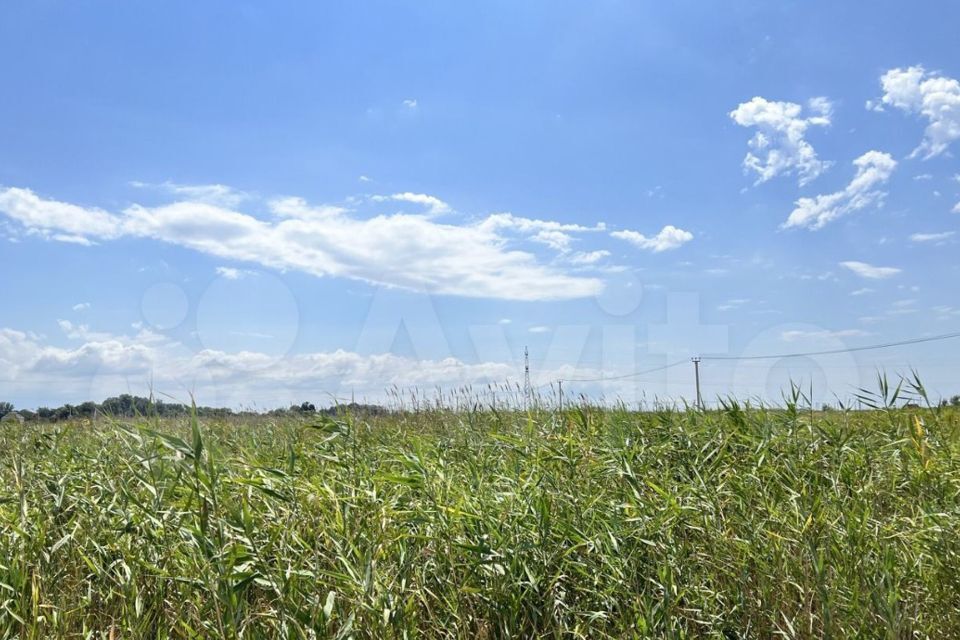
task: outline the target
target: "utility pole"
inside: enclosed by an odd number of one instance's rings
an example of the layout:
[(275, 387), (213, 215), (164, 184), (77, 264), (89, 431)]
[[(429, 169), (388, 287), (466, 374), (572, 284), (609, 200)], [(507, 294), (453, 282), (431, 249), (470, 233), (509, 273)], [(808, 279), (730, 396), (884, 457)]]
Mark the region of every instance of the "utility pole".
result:
[(524, 409), (529, 411), (531, 402), (531, 386), (530, 377), (529, 356), (528, 349), (525, 345), (524, 352)]
[(693, 362), (695, 371), (696, 393), (696, 401), (697, 407), (701, 410), (703, 410), (703, 406), (700, 385), (699, 364), (701, 360), (700, 356), (691, 358), (692, 363)]

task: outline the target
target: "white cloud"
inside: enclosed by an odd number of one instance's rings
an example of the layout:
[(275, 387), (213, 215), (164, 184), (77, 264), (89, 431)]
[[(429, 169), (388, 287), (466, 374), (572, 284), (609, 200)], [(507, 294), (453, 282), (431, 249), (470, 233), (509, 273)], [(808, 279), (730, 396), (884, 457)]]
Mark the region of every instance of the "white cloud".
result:
[(447, 203), (436, 197), (426, 194), (420, 194), (408, 192), (403, 192), (387, 196), (379, 195), (372, 196), (371, 199), (376, 202), (382, 202), (390, 200), (406, 202), (423, 205), (431, 215), (439, 215), (449, 213), (452, 209)]
[(942, 242), (952, 237), (956, 233), (952, 231), (946, 231), (948, 232), (932, 233), (915, 233), (910, 236), (910, 240), (915, 243), (938, 242)]
[(412, 110), (417, 108), (418, 104), (417, 99), (406, 99), (402, 101), (403, 106), (407, 108)]
[(892, 303), (891, 308), (886, 311), (886, 315), (890, 316), (916, 314), (919, 310), (915, 308), (916, 300), (914, 299), (902, 299), (904, 300), (899, 300)]
[(720, 311), (724, 311), (736, 309), (741, 307), (751, 301), (750, 299), (742, 298), (737, 299), (731, 299), (720, 305), (716, 308)]
[(656, 253), (678, 248), (693, 239), (693, 234), (689, 232), (667, 224), (654, 237), (648, 237), (636, 231), (628, 230), (611, 232), (611, 237), (625, 240), (642, 249), (650, 250)]
[(932, 180), (933, 177), (932, 174), (926, 173), (922, 174), (920, 174), (913, 176), (913, 180), (918, 181), (927, 181)]
[(93, 246), (96, 244), (85, 237), (71, 234), (54, 234), (49, 238), (55, 241), (72, 244), (75, 244), (83, 246)]
[(812, 198), (804, 197), (796, 201), (795, 208), (782, 226), (786, 228), (801, 227), (816, 231), (837, 218), (873, 205), (881, 204), (886, 194), (877, 188), (888, 181), (897, 164), (889, 154), (877, 151), (870, 151), (852, 161), (857, 170), (854, 178), (842, 191), (820, 195)]
[(603, 232), (606, 228), (605, 223), (599, 223), (593, 226), (587, 226), (574, 223), (566, 223), (521, 217), (508, 213), (496, 213), (489, 216), (479, 223), (478, 227), (491, 232), (502, 230), (511, 230), (519, 233), (530, 234), (542, 231), (587, 232)]
[(80, 312), (87, 310), (92, 306), (89, 302), (81, 302), (83, 303), (78, 303), (72, 306), (73, 311)]
[(573, 237), (565, 232), (553, 230), (541, 230), (531, 237), (531, 240), (545, 245), (559, 252), (568, 252), (573, 241)]
[(546, 221), (533, 221), (500, 213), (467, 225), (441, 224), (424, 215), (398, 214), (359, 219), (336, 207), (311, 207), (299, 198), (285, 198), (268, 204), (276, 219), (270, 221), (207, 203), (183, 201), (157, 207), (131, 206), (120, 215), (40, 198), (28, 189), (0, 189), (0, 211), (20, 223), (30, 232), (49, 237), (62, 231), (88, 239), (109, 240), (125, 236), (152, 239), (188, 248), (221, 259), (252, 263), (279, 270), (295, 270), (318, 276), (335, 276), (435, 294), (518, 300), (555, 300), (594, 296), (604, 289), (601, 280), (566, 273), (557, 266), (542, 264), (534, 253), (506, 247), (508, 240), (498, 230), (595, 229)]
[(603, 250), (595, 250), (597, 251), (583, 252), (578, 252), (570, 255), (568, 259), (570, 263), (578, 265), (592, 265), (611, 255), (609, 251)]
[(0, 190), (0, 211), (21, 224), (31, 233), (52, 239), (71, 241), (70, 238), (87, 240), (90, 235), (105, 240), (116, 238), (123, 234), (119, 218), (99, 209), (82, 207), (54, 200), (41, 199), (29, 189), (8, 188)]
[(933, 306), (932, 310), (937, 314), (937, 320), (951, 320), (960, 315), (960, 309), (959, 309), (946, 305)]
[(138, 188), (157, 189), (182, 199), (227, 207), (235, 207), (249, 198), (249, 194), (221, 184), (205, 184), (197, 185), (181, 184), (168, 181), (156, 184), (134, 181), (130, 185)]
[(366, 183), (371, 181), (373, 180), (369, 177), (365, 175), (360, 175), (358, 179), (358, 181)]
[(531, 333), (546, 333), (550, 331), (550, 327), (539, 325), (537, 326), (532, 326), (527, 330)]
[(0, 383), (38, 394), (55, 387), (56, 401), (98, 399), (126, 390), (143, 395), (152, 391), (188, 401), (189, 393), (195, 393), (199, 404), (239, 406), (256, 402), (271, 407), (304, 396), (322, 402), (326, 394), (354, 389), (382, 400), (388, 387), (452, 387), (458, 384), (500, 382), (519, 379), (516, 363), (488, 362), (469, 364), (455, 358), (420, 360), (387, 353), (366, 355), (345, 351), (303, 353), (280, 358), (253, 351), (227, 352), (212, 350), (191, 351), (172, 339), (143, 330), (133, 335), (116, 335), (93, 332), (65, 321), (60, 323), (72, 345), (56, 346), (33, 334), (0, 327)]
[(781, 336), (782, 340), (790, 342), (799, 340), (822, 339), (832, 339), (867, 336), (872, 334), (858, 329), (846, 329), (833, 331), (827, 330), (812, 331), (798, 330), (794, 330), (782, 331)]
[(853, 291), (849, 294), (852, 296), (859, 296), (867, 294), (874, 292), (874, 289), (868, 287), (864, 287)]
[(797, 103), (771, 101), (758, 96), (747, 102), (743, 103), (728, 114), (740, 126), (758, 128), (757, 132), (749, 142), (750, 149), (743, 161), (744, 170), (755, 172), (758, 176), (755, 184), (760, 184), (780, 175), (798, 174), (801, 187), (822, 174), (832, 163), (820, 160), (811, 144), (804, 137), (810, 126), (827, 126), (831, 123), (832, 105), (827, 98), (819, 97), (808, 100), (808, 110), (811, 115), (802, 116), (803, 107)]
[(221, 276), (225, 278), (235, 280), (240, 278), (241, 274), (239, 269), (228, 267), (216, 267), (216, 273)]
[(960, 213), (960, 202), (959, 202), (952, 208), (951, 212), (954, 213)]
[(936, 72), (927, 72), (923, 66), (918, 65), (913, 67), (892, 69), (883, 74), (880, 80), (884, 93), (881, 99), (882, 104), (894, 107), (911, 114), (918, 114), (927, 119), (928, 123), (923, 139), (917, 148), (912, 152), (911, 157), (922, 155), (926, 158), (936, 156), (946, 151), (950, 144), (960, 137), (960, 83), (956, 79), (944, 76)]
[(855, 274), (861, 277), (871, 279), (883, 279), (891, 277), (902, 272), (901, 268), (873, 266), (867, 263), (856, 261), (845, 261), (838, 264), (843, 267), (851, 271)]
[(220, 266), (215, 269), (216, 273), (222, 277), (231, 280), (237, 280), (249, 276), (254, 276), (258, 275), (256, 271), (231, 267)]

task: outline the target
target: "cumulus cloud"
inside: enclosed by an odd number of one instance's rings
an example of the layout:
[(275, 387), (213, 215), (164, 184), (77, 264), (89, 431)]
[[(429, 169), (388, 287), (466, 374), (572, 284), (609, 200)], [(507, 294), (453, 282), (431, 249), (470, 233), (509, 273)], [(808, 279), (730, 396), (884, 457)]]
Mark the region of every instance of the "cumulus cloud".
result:
[(62, 320), (61, 327), (72, 345), (57, 346), (33, 334), (9, 328), (0, 328), (0, 381), (37, 392), (55, 385), (59, 397), (101, 398), (123, 389), (144, 394), (151, 390), (185, 399), (194, 392), (199, 403), (237, 406), (259, 400), (274, 406), (285, 400), (285, 393), (300, 395), (308, 392), (318, 398), (323, 394), (353, 389), (382, 398), (387, 388), (429, 388), (517, 380), (518, 370), (515, 363), (493, 362), (467, 363), (452, 357), (429, 360), (420, 360), (387, 353), (365, 355), (343, 350), (303, 353), (280, 358), (253, 351), (226, 352), (208, 349), (194, 351), (171, 339), (143, 330), (133, 335), (116, 335), (94, 332)]
[(655, 253), (675, 249), (692, 240), (694, 236), (689, 232), (666, 224), (656, 236), (648, 237), (636, 231), (629, 230), (615, 231), (610, 234), (612, 237), (624, 240), (642, 249), (649, 250)]
[(742, 162), (745, 171), (756, 173), (757, 177), (755, 184), (760, 184), (780, 175), (798, 174), (800, 186), (805, 185), (823, 173), (832, 163), (818, 159), (815, 149), (804, 137), (811, 126), (827, 126), (831, 123), (832, 105), (827, 98), (821, 97), (809, 99), (805, 115), (802, 105), (790, 102), (772, 101), (758, 96), (741, 104), (728, 114), (739, 126), (754, 127), (758, 130), (748, 144), (750, 149)]
[(921, 65), (904, 68), (895, 68), (884, 73), (880, 80), (884, 92), (879, 104), (896, 108), (910, 114), (917, 114), (925, 118), (928, 123), (922, 140), (918, 147), (912, 152), (911, 157), (921, 156), (928, 158), (939, 155), (948, 149), (949, 145), (960, 137), (960, 82), (937, 72), (929, 72)]
[(858, 276), (869, 279), (883, 279), (891, 277), (902, 272), (901, 268), (875, 266), (867, 263), (856, 261), (845, 261), (838, 264), (843, 267), (851, 271)]
[(886, 194), (877, 188), (887, 182), (897, 165), (896, 161), (887, 153), (876, 151), (869, 151), (853, 161), (856, 171), (854, 178), (843, 190), (829, 194), (823, 194), (812, 198), (804, 197), (796, 201), (795, 208), (782, 226), (786, 228), (799, 227), (815, 230), (819, 229), (837, 218), (873, 205), (881, 204)]
[(511, 248), (505, 233), (520, 233), (529, 242), (529, 235), (552, 230), (566, 232), (601, 229), (496, 214), (474, 223), (460, 225), (437, 223), (429, 215), (393, 214), (360, 219), (337, 207), (312, 207), (298, 197), (275, 200), (268, 205), (275, 219), (266, 220), (206, 202), (180, 201), (156, 207), (133, 205), (118, 214), (42, 198), (26, 188), (0, 189), (0, 212), (23, 225), (28, 232), (51, 238), (64, 233), (90, 240), (111, 240), (123, 237), (147, 238), (187, 248), (221, 259), (256, 264), (279, 270), (296, 270), (313, 275), (349, 278), (376, 284), (437, 294), (517, 300), (548, 300), (580, 298), (599, 294), (604, 284), (598, 279), (570, 274), (556, 266), (541, 263), (534, 252)]

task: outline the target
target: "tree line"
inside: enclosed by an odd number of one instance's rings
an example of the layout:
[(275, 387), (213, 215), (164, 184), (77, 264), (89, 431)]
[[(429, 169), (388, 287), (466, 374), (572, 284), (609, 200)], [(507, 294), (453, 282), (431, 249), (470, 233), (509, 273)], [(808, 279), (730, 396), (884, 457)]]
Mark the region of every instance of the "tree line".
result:
[[(139, 417), (184, 417), (192, 415), (194, 408), (189, 405), (127, 394), (122, 394), (97, 403), (90, 401), (75, 405), (69, 403), (56, 408), (38, 407), (35, 411), (27, 409), (15, 409), (25, 420), (58, 421), (80, 418), (92, 419), (101, 416), (130, 418)], [(374, 414), (385, 412), (384, 408), (377, 405), (369, 405), (353, 403), (345, 405), (336, 405), (319, 409), (310, 401), (284, 408), (279, 408), (264, 412), (245, 410), (236, 410), (220, 407), (196, 406), (197, 417), (210, 418), (221, 418), (231, 416), (258, 415), (274, 415), (278, 416), (319, 414), (336, 415), (344, 412)], [(0, 420), (5, 415), (15, 410), (14, 404), (7, 402), (0, 402)]]

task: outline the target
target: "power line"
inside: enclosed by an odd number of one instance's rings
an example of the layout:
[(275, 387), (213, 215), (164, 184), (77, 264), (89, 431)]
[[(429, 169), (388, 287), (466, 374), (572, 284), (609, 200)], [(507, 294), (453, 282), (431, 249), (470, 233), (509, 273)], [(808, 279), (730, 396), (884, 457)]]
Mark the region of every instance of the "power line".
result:
[[(768, 360), (826, 355), (873, 350), (960, 338), (960, 332), (954, 332), (934, 336), (908, 339), (900, 341), (855, 347), (807, 352), (800, 352), (751, 356), (702, 356), (698, 359), (713, 361), (755, 360)], [(637, 377), (666, 370), (687, 363), (686, 358), (660, 367), (614, 376), (604, 376), (592, 378), (563, 378), (556, 381), (560, 383), (565, 382), (577, 382), (584, 383), (613, 381)], [(539, 389), (551, 385), (554, 381), (550, 381), (532, 388)]]
[(641, 371), (615, 376), (608, 376), (596, 378), (586, 378), (574, 379), (564, 378), (563, 380), (567, 382), (587, 382), (610, 381), (641, 376), (646, 374), (658, 372), (664, 370), (686, 363), (686, 358), (667, 365), (643, 371)]
[(856, 347), (808, 352), (804, 352), (750, 356), (702, 356), (702, 360), (764, 360), (826, 355), (873, 350), (951, 339), (960, 337), (960, 332), (954, 332), (930, 337), (909, 339), (901, 341)]

